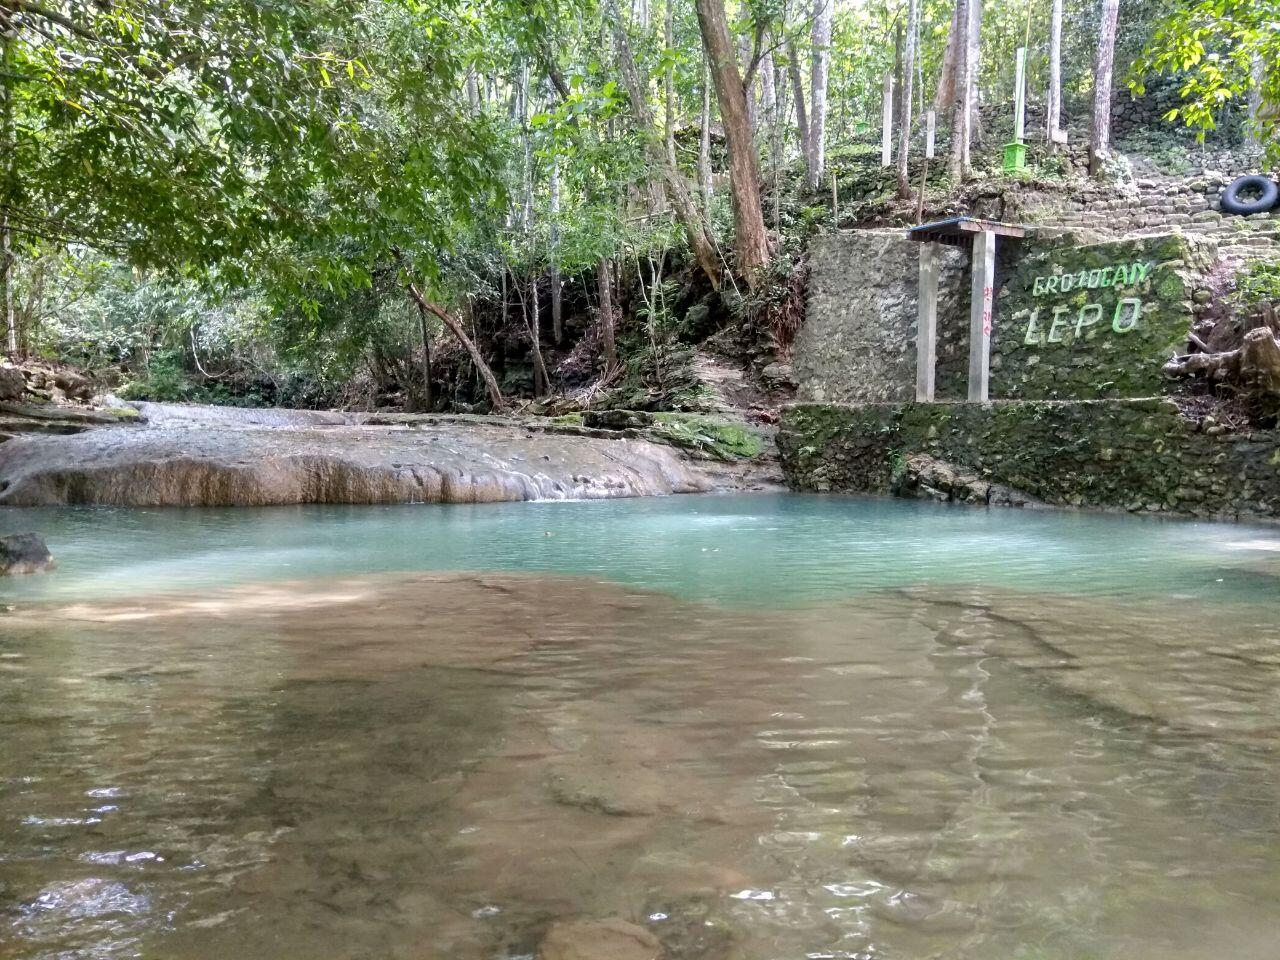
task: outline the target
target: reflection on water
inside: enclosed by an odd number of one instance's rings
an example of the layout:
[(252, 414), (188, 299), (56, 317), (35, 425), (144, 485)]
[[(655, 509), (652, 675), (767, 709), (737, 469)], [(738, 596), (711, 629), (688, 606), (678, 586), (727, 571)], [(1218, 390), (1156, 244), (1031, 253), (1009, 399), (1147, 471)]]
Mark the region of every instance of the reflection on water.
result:
[[(328, 546), (293, 574), (265, 570), (252, 546), (204, 571), (182, 556), (223, 556), (255, 514), (196, 515), (185, 553), (171, 537), (184, 515), (70, 512), (41, 518), (66, 538), (63, 569), (0, 621), (0, 958), (204, 959), (530, 958), (550, 924), (563, 918), (622, 917), (654, 932), (671, 960), (788, 960), (792, 958), (1273, 959), (1280, 917), (1280, 621), (1267, 551), (1238, 541), (1275, 541), (1267, 529), (1119, 522), (1135, 537), (1089, 543), (1110, 528), (1072, 517), (956, 511), (901, 511), (894, 554), (845, 556), (853, 542), (891, 532), (894, 504), (741, 499), (594, 514), (572, 535), (567, 512), (550, 531), (595, 546), (577, 551), (575, 577), (549, 573), (565, 554), (532, 533), (545, 518), (507, 527), (506, 565), (533, 573), (343, 575)], [(347, 570), (363, 567), (374, 539), (351, 512), (319, 512), (275, 524), (274, 549), (304, 562), (303, 544), (353, 542)], [(146, 563), (146, 539), (188, 579), (181, 594), (122, 584), (89, 563), (118, 545), (122, 568)], [(464, 557), (498, 550), (481, 512), (459, 513), (453, 522), (492, 544), (453, 543)], [(410, 534), (385, 546), (387, 566), (409, 567)], [(1007, 533), (1023, 557), (1023, 577), (991, 545)], [(773, 538), (742, 537), (727, 516), (773, 530)], [(930, 522), (938, 535), (945, 571), (923, 546)], [(386, 533), (407, 515), (378, 511), (368, 520)], [(1086, 586), (1051, 590), (1054, 565)], [(601, 582), (669, 580), (666, 592)], [(741, 602), (746, 587), (768, 583), (770, 593)], [(419, 541), (422, 557), (444, 557), (443, 546)], [(735, 557), (699, 563), (718, 544)], [(757, 539), (778, 549), (735, 555)]]

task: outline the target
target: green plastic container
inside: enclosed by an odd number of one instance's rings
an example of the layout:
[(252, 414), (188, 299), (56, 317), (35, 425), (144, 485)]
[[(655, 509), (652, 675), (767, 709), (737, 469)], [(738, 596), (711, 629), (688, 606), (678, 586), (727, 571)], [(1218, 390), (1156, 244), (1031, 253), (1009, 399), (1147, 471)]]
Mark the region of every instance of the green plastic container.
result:
[(1003, 164), (1004, 172), (1011, 172), (1025, 168), (1026, 152), (1026, 145), (1020, 142), (1014, 142), (1004, 145)]

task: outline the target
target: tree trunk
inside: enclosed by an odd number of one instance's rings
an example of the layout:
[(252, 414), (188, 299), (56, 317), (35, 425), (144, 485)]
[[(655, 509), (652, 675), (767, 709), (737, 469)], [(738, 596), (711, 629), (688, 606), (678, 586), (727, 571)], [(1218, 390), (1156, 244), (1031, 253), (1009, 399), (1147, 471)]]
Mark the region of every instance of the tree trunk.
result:
[(701, 191), (704, 217), (709, 218), (713, 191), (712, 171), (710, 150), (711, 136), (711, 79), (708, 61), (704, 51), (702, 78), (702, 100), (700, 118), (700, 132), (698, 165), (699, 187)]
[(757, 108), (757, 95), (756, 78), (754, 74), (747, 78), (746, 70), (752, 56), (751, 40), (745, 36), (738, 37), (740, 53), (739, 72), (744, 78), (744, 86), (748, 123), (754, 135), (758, 125)]
[(788, 62), (787, 70), (790, 80), (794, 102), (798, 135), (802, 153), (807, 160), (810, 153), (809, 141), (810, 137), (810, 130), (806, 107), (804, 92), (798, 57), (790, 40), (785, 44)]
[(533, 199), (532, 171), (533, 167), (532, 146), (529, 125), (529, 67), (527, 61), (522, 61), (519, 73), (519, 84), (516, 91), (517, 101), (517, 115), (522, 133), (523, 149), (521, 224), (522, 231), (527, 232), (531, 226)]
[(752, 131), (747, 117), (746, 97), (722, 0), (695, 0), (704, 45), (711, 64), (728, 152), (735, 227), (735, 258), (738, 270), (753, 289), (763, 268), (769, 263), (769, 253), (762, 212), (758, 163)]
[(1172, 377), (1205, 374), (1212, 380), (1223, 380), (1236, 384), (1250, 400), (1266, 402), (1271, 407), (1280, 399), (1280, 343), (1270, 326), (1259, 326), (1244, 334), (1240, 347), (1230, 351), (1199, 353), (1172, 357), (1162, 368), (1164, 375)]
[(1049, 87), (1047, 97), (1047, 137), (1051, 145), (1058, 145), (1061, 126), (1062, 81), (1061, 76), (1063, 0), (1052, 0), (1049, 55)]
[(1091, 125), (1089, 168), (1091, 174), (1099, 174), (1110, 150), (1111, 104), (1116, 33), (1119, 0), (1102, 0), (1101, 18), (1098, 43), (1094, 66), (1094, 90)]
[(597, 276), (599, 299), (599, 318), (602, 355), (606, 368), (617, 363), (617, 357), (615, 339), (615, 319), (613, 301), (613, 266), (610, 259), (602, 257), (597, 266)]
[(764, 121), (764, 135), (761, 142), (766, 140), (771, 144), (773, 132), (777, 122), (777, 93), (774, 81), (774, 65), (771, 51), (765, 51), (762, 56), (758, 68), (762, 110)]
[(785, 66), (775, 61), (774, 65), (776, 102), (771, 132), (771, 142), (770, 151), (773, 198), (773, 228), (780, 236), (781, 228), (780, 208), (781, 186), (781, 172), (785, 157), (784, 135), (788, 113), (788, 85)]
[(827, 91), (834, 4), (836, 0), (814, 0), (814, 17), (812, 26), (811, 81), (811, 108), (807, 178), (809, 189), (816, 190), (821, 181), (825, 163), (825, 143), (827, 104)]
[(563, 341), (562, 300), (562, 284), (559, 265), (559, 233), (560, 187), (558, 155), (553, 154), (550, 175), (550, 193), (549, 210), (551, 219), (549, 236), (550, 256), (549, 275), (553, 342), (559, 346)]
[(917, 55), (917, 32), (920, 16), (920, 0), (909, 0), (905, 45), (902, 61), (902, 73), (904, 88), (901, 93), (902, 114), (900, 123), (899, 148), (897, 166), (898, 194), (901, 199), (911, 199), (912, 192), (909, 180), (908, 165), (913, 104), (912, 100), (915, 62)]
[(894, 29), (894, 55), (893, 74), (892, 121), (895, 136), (902, 129), (903, 110), (903, 83), (904, 47), (903, 24), (899, 16)]
[(541, 349), (540, 336), (540, 314), (536, 281), (531, 281), (527, 286), (527, 307), (525, 295), (521, 295), (521, 306), (527, 332), (529, 336), (534, 367), (534, 398), (540, 398), (549, 392), (549, 377)]
[(962, 6), (957, 1), (953, 9), (953, 14), (934, 103), (935, 114), (940, 118), (948, 117), (956, 98), (956, 86), (959, 40), (962, 33)]
[(971, 145), (974, 141), (981, 142), (983, 137), (982, 122), (980, 112), (981, 27), (983, 16), (984, 0), (969, 0), (969, 23), (966, 35), (968, 45), (966, 79), (968, 94), (968, 135), (964, 144), (964, 166), (968, 176), (971, 171)]
[(19, 331), (13, 296), (15, 256), (12, 247), (12, 231), (9, 224), (9, 212), (14, 200), (13, 193), (17, 186), (16, 151), (14, 124), (13, 85), (7, 77), (13, 72), (13, 36), (12, 13), (7, 10), (0, 10), (0, 68), (6, 76), (0, 84), (0, 94), (3, 98), (0, 108), (0, 162), (4, 168), (3, 186), (0, 190), (0, 309), (3, 313), (3, 323), (6, 333), (6, 350), (11, 356), (19, 353)]
[(615, 0), (606, 0), (606, 13), (610, 16), (621, 71), (636, 126), (644, 141), (650, 162), (661, 174), (674, 211), (684, 230), (695, 260), (717, 290), (720, 282), (719, 265), (715, 249), (682, 174), (668, 159), (665, 149), (653, 137), (654, 122), (627, 36), (625, 26), (618, 14)]
[(475, 70), (474, 66), (467, 69), (465, 81), (465, 89), (468, 103), (473, 112), (480, 112), (482, 104)]
[(957, 7), (956, 24), (959, 28), (959, 33), (955, 35), (955, 69), (954, 96), (952, 110), (951, 138), (949, 168), (953, 179), (958, 182), (967, 178), (969, 174), (968, 162), (968, 145), (970, 133), (968, 104), (969, 100), (969, 53), (968, 31), (970, 20), (970, 0), (956, 0)]
[(1249, 146), (1256, 150), (1261, 148), (1263, 141), (1261, 126), (1261, 115), (1263, 104), (1262, 90), (1265, 80), (1265, 66), (1262, 57), (1255, 52), (1252, 57), (1251, 64), (1251, 84), (1248, 95), (1248, 123), (1246, 133), (1246, 140)]
[(677, 168), (677, 161), (674, 130), (676, 101), (674, 75), (674, 0), (666, 0), (664, 23), (664, 43), (667, 62), (664, 73), (664, 140), (669, 165), (673, 168)]
[(6, 334), (6, 351), (11, 357), (19, 353), (19, 341), (17, 319), (13, 299), (13, 270), (15, 258), (11, 248), (11, 232), (8, 225), (7, 215), (0, 213), (0, 307), (3, 311)]
[(408, 291), (419, 308), (430, 312), (439, 318), (461, 344), (469, 355), (476, 370), (484, 382), (493, 410), (498, 411), (505, 409), (505, 404), (495, 377), (472, 338), (468, 335), (459, 322), (441, 307), (426, 299), (414, 281), (410, 279), (407, 284)]
[(432, 358), (430, 334), (427, 318), (427, 311), (418, 303), (420, 330), (423, 352), (422, 372), (423, 380), (423, 412), (429, 412), (433, 409), (434, 403), (432, 380)]

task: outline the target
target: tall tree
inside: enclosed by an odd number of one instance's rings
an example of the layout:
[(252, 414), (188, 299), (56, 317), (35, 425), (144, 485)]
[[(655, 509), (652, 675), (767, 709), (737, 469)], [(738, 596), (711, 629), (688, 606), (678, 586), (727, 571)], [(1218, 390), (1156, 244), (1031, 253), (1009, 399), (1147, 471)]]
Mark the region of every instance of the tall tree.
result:
[(714, 80), (729, 160), (731, 192), (735, 229), (735, 263), (748, 285), (754, 287), (770, 257), (762, 210), (758, 159), (746, 103), (746, 92), (738, 66), (735, 46), (727, 22), (723, 0), (696, 0), (696, 8), (702, 37)]
[(912, 195), (908, 171), (908, 158), (912, 121), (912, 97), (920, 13), (920, 0), (908, 0), (908, 13), (905, 42), (902, 60), (902, 77), (903, 89), (901, 95), (902, 112), (899, 136), (899, 148), (897, 162), (898, 196), (903, 199), (910, 199)]
[(966, 34), (968, 47), (967, 51), (968, 127), (968, 137), (964, 144), (964, 164), (967, 171), (971, 168), (971, 146), (974, 140), (981, 142), (983, 135), (980, 108), (981, 48), (981, 30), (985, 4), (985, 0), (969, 0), (969, 22)]
[(1119, 0), (1101, 0), (1101, 12), (1098, 43), (1094, 63), (1094, 86), (1091, 125), (1089, 164), (1090, 172), (1096, 175), (1100, 173), (1110, 151), (1111, 109), (1116, 32), (1119, 4)]
[(676, 106), (675, 71), (674, 0), (665, 0), (664, 33), (664, 52), (663, 57), (665, 61), (664, 76), (664, 141), (668, 162), (673, 168), (677, 166), (675, 142), (675, 118)]
[(956, 74), (958, 42), (963, 33), (961, 16), (963, 9), (960, 3), (954, 3), (952, 10), (951, 23), (944, 52), (942, 65), (934, 101), (934, 107), (938, 117), (948, 117), (954, 105), (956, 94)]
[(616, 365), (618, 359), (616, 350), (615, 329), (616, 324), (613, 297), (614, 278), (612, 261), (607, 257), (599, 260), (597, 267), (598, 313), (602, 355), (606, 369)]
[(1062, 46), (1063, 0), (1052, 0), (1050, 28), (1049, 63), (1049, 82), (1047, 94), (1047, 138), (1051, 144), (1056, 144), (1060, 140), (1062, 88)]
[(949, 167), (953, 179), (959, 181), (969, 177), (970, 112), (968, 108), (970, 99), (971, 69), (969, 54), (970, 47), (968, 35), (971, 22), (970, 7), (972, 0), (956, 0), (956, 13), (952, 25), (959, 31), (954, 34), (955, 78), (953, 97)]
[(720, 272), (715, 248), (683, 175), (667, 155), (666, 148), (656, 139), (652, 112), (627, 35), (626, 26), (619, 15), (615, 0), (606, 0), (606, 10), (610, 17), (619, 66), (633, 117), (644, 144), (650, 164), (660, 174), (675, 213), (683, 228), (692, 253), (699, 266), (714, 286), (719, 287)]
[(798, 56), (792, 41), (789, 37), (785, 43), (788, 76), (792, 87), (797, 132), (801, 151), (807, 162), (810, 152), (810, 124), (806, 108), (805, 94)]
[(550, 298), (552, 321), (552, 334), (554, 343), (559, 346), (563, 341), (562, 292), (562, 281), (560, 271), (560, 166), (558, 153), (553, 153), (551, 161), (549, 192), (549, 259)]
[(712, 96), (711, 89), (712, 83), (709, 64), (704, 51), (702, 67), (699, 151), (698, 158), (698, 176), (704, 215), (709, 218), (713, 189), (713, 176), (711, 160), (711, 104)]
[(810, 189), (817, 189), (824, 172), (827, 106), (827, 97), (834, 4), (835, 0), (814, 0), (813, 10), (810, 94), (811, 98), (810, 125), (808, 147), (807, 182)]

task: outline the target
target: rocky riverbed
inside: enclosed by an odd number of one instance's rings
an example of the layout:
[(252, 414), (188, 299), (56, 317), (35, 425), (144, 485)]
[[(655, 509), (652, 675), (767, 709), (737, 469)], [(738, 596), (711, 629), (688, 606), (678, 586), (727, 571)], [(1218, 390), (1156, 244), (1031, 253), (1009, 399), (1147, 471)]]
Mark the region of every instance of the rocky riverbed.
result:
[(101, 504), (136, 506), (245, 506), (312, 503), (490, 502), (520, 500), (656, 496), (767, 484), (769, 480), (646, 438), (639, 431), (589, 429), (578, 424), (471, 416), (428, 416), (139, 404), (140, 421), (77, 423), (73, 434), (19, 433), (0, 445), (0, 504), (18, 506)]

